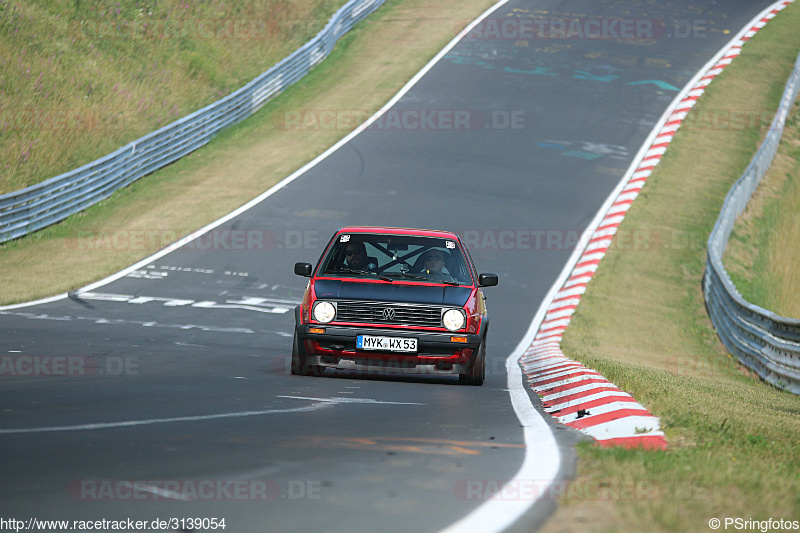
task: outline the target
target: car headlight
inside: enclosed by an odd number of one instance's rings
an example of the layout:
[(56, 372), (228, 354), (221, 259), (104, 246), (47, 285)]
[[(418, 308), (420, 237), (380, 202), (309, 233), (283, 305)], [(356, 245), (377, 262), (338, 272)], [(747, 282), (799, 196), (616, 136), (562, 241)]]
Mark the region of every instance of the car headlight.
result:
[(443, 314), (442, 320), (444, 325), (447, 329), (451, 331), (455, 331), (460, 329), (464, 326), (465, 320), (465, 316), (462, 310), (455, 309), (450, 309)]
[(321, 323), (326, 323), (330, 322), (334, 319), (336, 312), (334, 305), (329, 302), (325, 301), (321, 301), (316, 303), (313, 309), (313, 318), (317, 321)]

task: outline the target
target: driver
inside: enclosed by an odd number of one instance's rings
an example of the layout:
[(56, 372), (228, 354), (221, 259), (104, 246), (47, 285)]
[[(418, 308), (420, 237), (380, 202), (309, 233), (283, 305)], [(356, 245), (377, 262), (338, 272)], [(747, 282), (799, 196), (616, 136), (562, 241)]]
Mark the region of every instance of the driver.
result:
[(453, 277), (441, 271), (445, 266), (445, 261), (446, 259), (445, 252), (437, 249), (431, 249), (424, 253), (422, 257), (422, 263), (423, 265), (422, 274), (431, 279), (436, 280), (453, 281)]

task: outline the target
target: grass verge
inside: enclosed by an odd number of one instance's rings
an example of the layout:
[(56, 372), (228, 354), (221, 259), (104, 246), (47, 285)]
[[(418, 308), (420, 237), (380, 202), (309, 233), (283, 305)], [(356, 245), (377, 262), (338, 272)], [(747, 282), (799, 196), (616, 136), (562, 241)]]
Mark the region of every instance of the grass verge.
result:
[(797, 267), (800, 263), (800, 216), (800, 124), (800, 107), (796, 104), (789, 115), (779, 149), (774, 161), (758, 188), (747, 208), (735, 225), (724, 260), (725, 266), (743, 297), (750, 302), (786, 317), (800, 318), (800, 271)]
[(431, 57), (453, 38), (460, 29), (494, 3), (490, 0), (469, 0), (452, 5), (430, 0), (391, 0), (340, 40), (330, 57), (307, 76), (246, 121), (222, 132), (206, 147), (114, 194), (111, 198), (56, 225), (0, 246), (0, 267), (5, 281), (0, 288), (0, 304), (18, 303), (67, 291), (114, 273), (229, 212), (252, 199), (328, 148), (356, 125), (348, 123), (341, 127), (286, 129), (286, 116), (324, 110), (339, 110), (366, 118), (392, 97)]
[(118, 2), (54, 2), (46, 0), (0, 1), (0, 159), (3, 163), (0, 194), (10, 192), (42, 181), (95, 160), (144, 135), (178, 119), (234, 91), (301, 46), (322, 29), (345, 0), (241, 0), (237, 1), (125, 0)]
[[(594, 277), (561, 344), (566, 355), (600, 371), (606, 378), (630, 393), (661, 418), (670, 446), (666, 451), (641, 451), (580, 446), (579, 477), (543, 531), (708, 531), (710, 518), (800, 519), (800, 458), (796, 450), (800, 435), (800, 398), (769, 386), (727, 354), (717, 337), (704, 308), (701, 282), (705, 266), (705, 244), (727, 192), (752, 157), (775, 109), (800, 47), (800, 6), (792, 5), (766, 26), (744, 49), (743, 54), (714, 81), (687, 118), (664, 157), (626, 217), (619, 231), (649, 236), (646, 246), (635, 248), (613, 244)], [(752, 127), (734, 127), (731, 121), (707, 121), (703, 116), (733, 115), (741, 110), (772, 110), (758, 113)]]

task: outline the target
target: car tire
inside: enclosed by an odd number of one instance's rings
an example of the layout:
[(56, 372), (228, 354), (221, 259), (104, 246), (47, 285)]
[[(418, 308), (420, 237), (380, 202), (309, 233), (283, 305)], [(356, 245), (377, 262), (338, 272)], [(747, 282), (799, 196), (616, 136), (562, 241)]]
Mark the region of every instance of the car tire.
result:
[(477, 386), (481, 386), (485, 379), (486, 342), (484, 339), (477, 351), (477, 352), (473, 360), (469, 366), (466, 374), (459, 374), (459, 383), (462, 384)]
[(291, 374), (304, 376), (315, 375), (315, 376), (320, 375), (320, 368), (316, 365), (310, 365), (301, 341), (295, 332), (293, 344), (291, 366)]

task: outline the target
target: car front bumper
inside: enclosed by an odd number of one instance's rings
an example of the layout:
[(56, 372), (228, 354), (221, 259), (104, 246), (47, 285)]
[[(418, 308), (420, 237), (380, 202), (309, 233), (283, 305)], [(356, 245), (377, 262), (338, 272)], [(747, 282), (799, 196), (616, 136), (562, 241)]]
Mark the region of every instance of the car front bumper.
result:
[[(481, 335), (458, 332), (438, 332), (414, 330), (346, 326), (312, 325), (305, 324), (296, 326), (298, 340), (303, 343), (304, 351), (310, 363), (321, 366), (353, 369), (374, 368), (378, 367), (383, 371), (403, 371), (419, 367), (429, 367), (433, 373), (449, 374), (466, 372), (466, 366), (475, 350), (480, 346), (482, 339)], [(366, 335), (417, 339), (417, 351), (412, 353), (360, 350), (356, 348), (356, 339), (357, 335)], [(452, 337), (462, 337), (467, 342), (453, 342)], [(311, 332), (310, 328), (323, 329), (325, 333)]]

